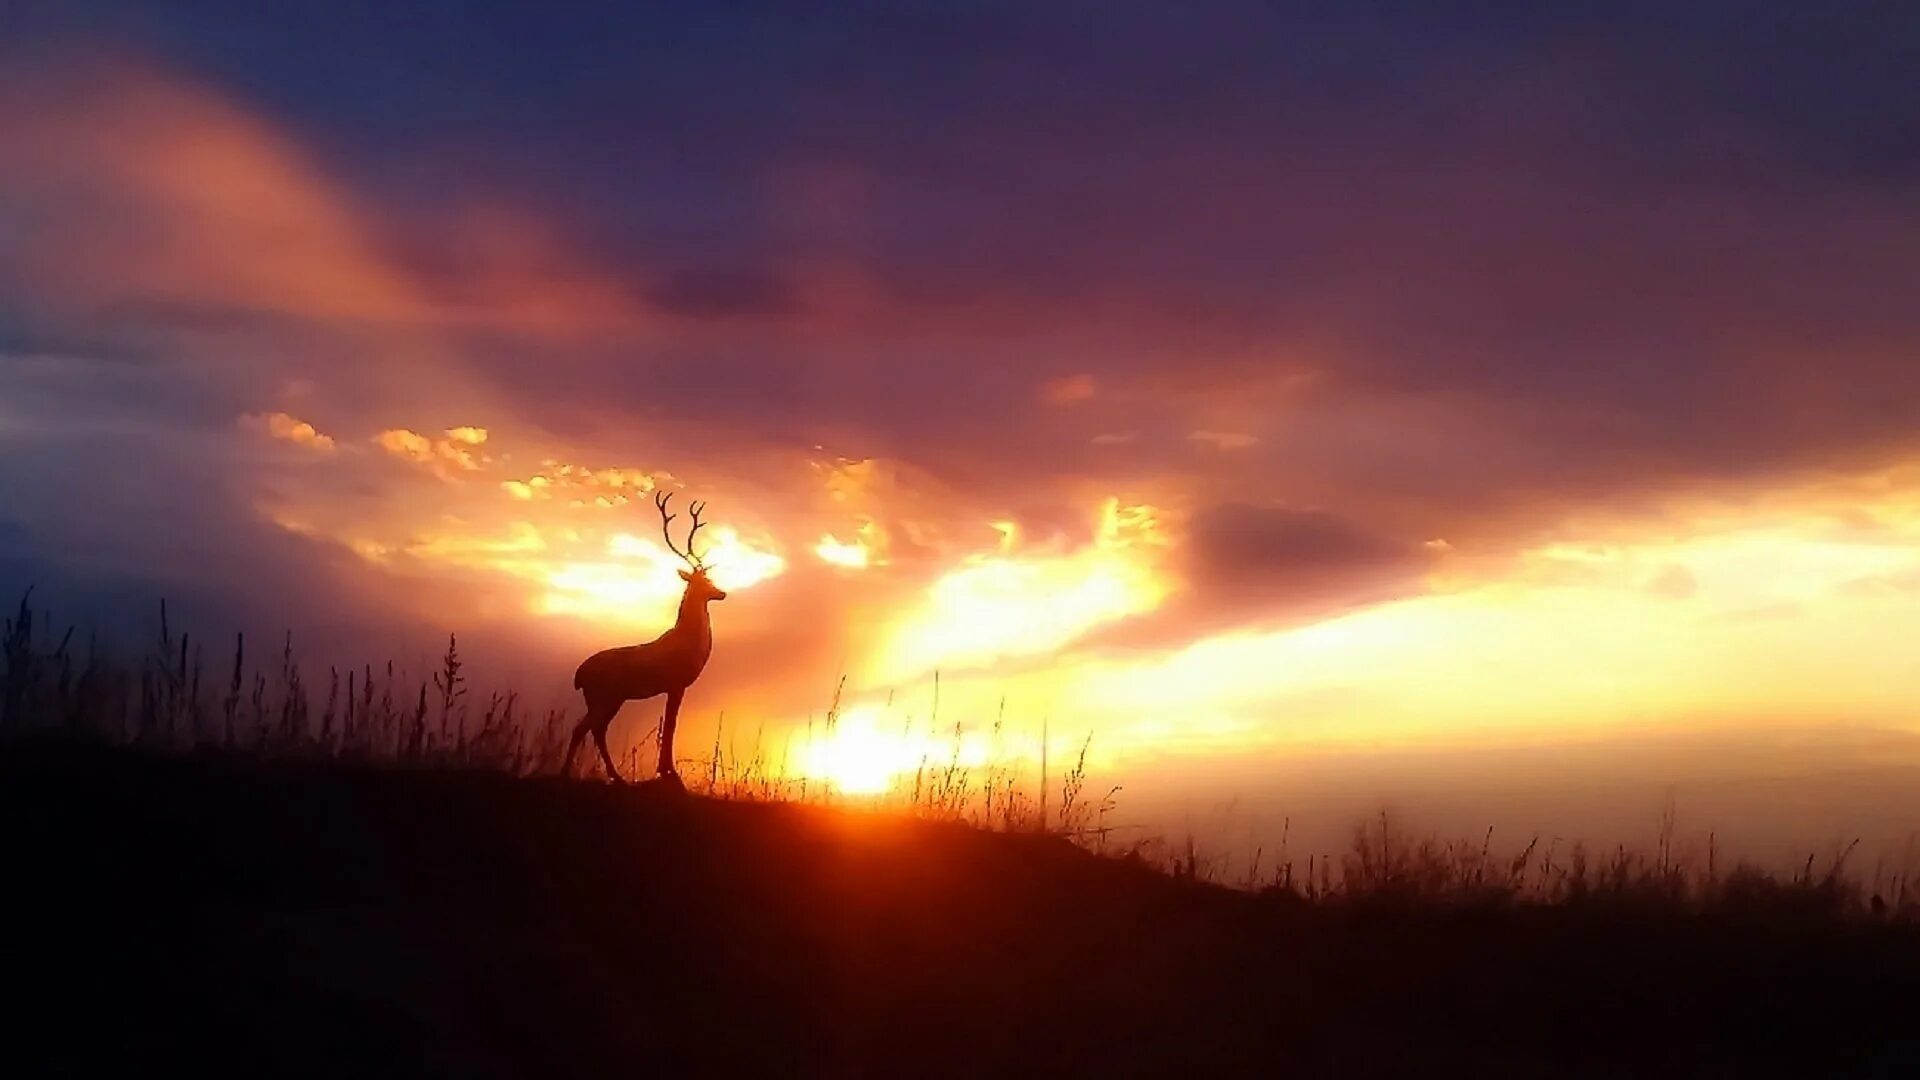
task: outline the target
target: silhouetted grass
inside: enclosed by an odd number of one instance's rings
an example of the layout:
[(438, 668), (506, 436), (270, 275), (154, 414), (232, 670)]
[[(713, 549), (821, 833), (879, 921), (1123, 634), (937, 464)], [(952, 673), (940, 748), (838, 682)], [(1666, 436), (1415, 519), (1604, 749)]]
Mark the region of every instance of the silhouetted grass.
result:
[[(207, 644), (174, 631), (165, 601), (159, 605), (155, 637), (145, 658), (131, 660), (88, 639), (78, 647), (71, 627), (54, 636), (51, 613), (33, 606), (31, 589), (4, 625), (4, 670), (0, 672), (0, 738), (55, 734), (150, 750), (399, 766), (490, 770), (523, 777), (557, 773), (575, 714), (564, 707), (529, 711), (515, 691), (496, 691), (477, 702), (455, 635), (451, 635), (434, 671), (414, 677), (391, 661), (348, 669), (330, 668), (318, 682), (301, 665), (288, 632), (263, 664), (244, 633), (210, 661)], [(685, 780), (697, 794), (729, 800), (824, 803), (952, 821), (1003, 831), (1041, 831), (1105, 841), (1104, 819), (1116, 788), (1095, 804), (1084, 798), (1086, 745), (1074, 766), (1052, 781), (1060, 786), (1052, 808), (1003, 751), (1003, 714), (991, 724), (991, 759), (981, 767), (963, 764), (958, 753), (965, 726), (951, 726), (954, 752), (947, 761), (922, 760), (913, 775), (880, 794), (850, 796), (790, 768), (794, 733), (781, 741), (778, 759), (763, 727), (755, 725), (742, 748), (740, 727), (721, 714), (705, 757), (681, 758)], [(841, 718), (842, 681), (817, 729), (811, 721), (803, 737), (832, 739)], [(622, 755), (629, 778), (641, 771), (640, 749), (657, 735), (657, 726)], [(226, 676), (222, 691), (207, 674), (212, 663)], [(598, 765), (583, 760), (576, 768), (591, 776)], [(937, 678), (932, 724), (939, 725)]]
[[(1253, 852), (1246, 873), (1223, 882), (1222, 861), (1209, 859), (1190, 838), (1177, 844), (1162, 836), (1118, 844), (1106, 824), (1119, 788), (1088, 797), (1087, 737), (1059, 776), (1048, 776), (1044, 749), (1037, 784), (1003, 753), (1004, 706), (988, 730), (991, 750), (984, 765), (962, 764), (963, 724), (940, 724), (937, 677), (930, 728), (951, 733), (952, 749), (880, 795), (849, 796), (791, 769), (792, 736), (775, 753), (762, 726), (745, 733), (722, 714), (704, 758), (688, 759), (682, 773), (694, 793), (721, 800), (831, 805), (951, 822), (994, 831), (1050, 834), (1177, 878), (1230, 884), (1273, 901), (1392, 908), (1495, 908), (1534, 905), (1612, 906), (1625, 909), (1726, 910), (1794, 917), (1920, 918), (1920, 891), (1911, 887), (1908, 866), (1864, 880), (1849, 868), (1850, 847), (1784, 877), (1747, 863), (1721, 867), (1713, 837), (1703, 859), (1675, 853), (1673, 808), (1664, 813), (1655, 853), (1530, 838), (1515, 850), (1496, 850), (1491, 831), (1476, 840), (1445, 840), (1411, 833), (1385, 814), (1357, 825), (1348, 852), (1328, 857)], [(434, 671), (415, 679), (388, 663), (327, 671), (316, 685), (301, 666), (288, 633), (261, 662), (243, 634), (218, 661), (224, 687), (209, 677), (208, 644), (175, 631), (163, 602), (148, 655), (131, 662), (33, 607), (29, 590), (0, 635), (0, 739), (58, 736), (169, 753), (435, 769), (481, 770), (528, 778), (558, 772), (573, 717), (564, 709), (528, 710), (514, 692), (494, 692), (477, 701), (453, 634)], [(841, 684), (821, 721), (795, 737), (831, 739), (841, 717)], [(639, 745), (623, 762), (629, 776), (640, 769)]]

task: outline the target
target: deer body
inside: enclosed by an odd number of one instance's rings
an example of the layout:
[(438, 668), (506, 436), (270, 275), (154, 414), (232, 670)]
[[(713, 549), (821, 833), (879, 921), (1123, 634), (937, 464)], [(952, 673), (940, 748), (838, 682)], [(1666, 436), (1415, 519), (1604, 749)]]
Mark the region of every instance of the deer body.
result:
[(587, 695), (590, 702), (596, 696), (630, 702), (684, 690), (698, 678), (712, 652), (711, 621), (704, 598), (697, 601), (690, 582), (674, 626), (651, 642), (603, 650), (591, 656), (577, 669), (573, 685)]
[(675, 515), (666, 513), (667, 496), (656, 497), (669, 547), (686, 559), (693, 569), (679, 573), (686, 585), (674, 626), (651, 642), (605, 650), (592, 655), (577, 668), (573, 685), (582, 692), (588, 711), (573, 731), (561, 771), (570, 775), (574, 754), (587, 736), (592, 735), (610, 779), (624, 783), (607, 748), (606, 730), (624, 703), (666, 694), (657, 772), (664, 779), (677, 779), (673, 755), (673, 738), (685, 690), (700, 676), (711, 654), (713, 642), (708, 603), (727, 596), (709, 580), (704, 565), (693, 552), (693, 533), (698, 531), (701, 503), (693, 504), (693, 530), (689, 534), (685, 553), (674, 544), (666, 528)]

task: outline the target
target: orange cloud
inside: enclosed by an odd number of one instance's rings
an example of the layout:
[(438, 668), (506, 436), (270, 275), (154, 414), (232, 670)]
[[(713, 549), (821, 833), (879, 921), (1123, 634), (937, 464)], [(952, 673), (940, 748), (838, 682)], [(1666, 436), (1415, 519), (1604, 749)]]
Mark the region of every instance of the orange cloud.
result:
[(375, 444), (389, 453), (423, 463), (434, 459), (432, 440), (406, 429), (394, 429), (382, 432), (374, 438)]
[(487, 442), (488, 432), (484, 428), (464, 426), (448, 429), (442, 439), (432, 439), (407, 429), (391, 429), (381, 432), (373, 438), (374, 444), (391, 455), (428, 467), (444, 479), (451, 479), (456, 473), (478, 471), (486, 460), (476, 449)]
[[(544, 334), (643, 330), (655, 317), (630, 283), (557, 244), (534, 215), (497, 205), (453, 206), (434, 219), (411, 221), (402, 236), (292, 134), (203, 85), (158, 68), (119, 61), (69, 63), (62, 79), (0, 86), (0, 125), (8, 151), (0, 157), (0, 201), (34, 209), (0, 252), (0, 273), (47, 305), (83, 314), (103, 308), (182, 313), (272, 313), (401, 336), (392, 343), (414, 364), (451, 355), (438, 330), (474, 326)], [(431, 274), (403, 256), (425, 237), (449, 259)]]
[(524, 479), (507, 479), (499, 486), (513, 499), (526, 502), (565, 499), (570, 505), (610, 507), (626, 505), (634, 495), (654, 491), (662, 481), (671, 481), (671, 476), (663, 471), (648, 471), (631, 467), (609, 467), (596, 469), (548, 459), (540, 470)]
[(274, 412), (266, 414), (247, 414), (241, 418), (241, 424), (244, 428), (262, 432), (272, 438), (288, 442), (322, 453), (332, 453), (336, 448), (335, 440), (330, 436), (320, 433), (312, 424), (298, 419), (284, 412)]
[[(10, 152), (0, 158), (0, 190), (52, 211), (23, 237), (41, 271), (68, 293), (96, 302), (131, 300), (202, 303), (340, 319), (389, 319), (416, 316), (426, 307), (417, 289), (390, 268), (351, 202), (290, 139), (212, 94), (176, 79), (124, 65), (92, 68), (36, 98), (23, 91), (0, 98), (0, 125), (9, 131)], [(112, 207), (113, 214), (94, 214), (89, 207)]]

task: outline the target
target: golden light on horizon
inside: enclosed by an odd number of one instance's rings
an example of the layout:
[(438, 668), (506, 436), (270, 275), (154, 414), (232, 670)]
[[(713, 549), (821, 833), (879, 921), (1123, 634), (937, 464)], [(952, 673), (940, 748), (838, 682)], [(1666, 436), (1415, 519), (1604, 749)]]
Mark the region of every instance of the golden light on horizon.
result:
[(1910, 661), (1883, 647), (1886, 638), (1920, 635), (1920, 530), (1884, 528), (1840, 538), (1826, 516), (1803, 514), (1781, 518), (1715, 521), (1712, 532), (1683, 538), (1549, 543), (1524, 553), (1511, 571), (1479, 581), (1451, 580), (1440, 590), (1287, 629), (1237, 631), (1205, 638), (1149, 662), (1084, 661), (1057, 676), (1059, 706), (1077, 716), (1102, 718), (1108, 749), (1153, 753), (1178, 745), (1189, 749), (1302, 745), (1334, 747), (1568, 737), (1571, 733), (1739, 715), (1755, 719), (1822, 709), (1839, 718), (1911, 725)]

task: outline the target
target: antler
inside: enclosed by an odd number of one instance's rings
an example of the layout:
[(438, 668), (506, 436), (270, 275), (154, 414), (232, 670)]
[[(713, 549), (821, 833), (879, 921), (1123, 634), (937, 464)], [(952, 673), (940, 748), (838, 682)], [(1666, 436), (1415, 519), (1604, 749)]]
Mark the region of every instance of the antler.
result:
[(686, 544), (688, 555), (693, 561), (696, 569), (704, 569), (705, 563), (703, 554), (694, 551), (694, 541), (698, 532), (705, 524), (699, 518), (706, 505), (703, 501), (694, 501), (689, 504), (689, 511), (691, 522), (691, 526), (688, 532)]
[(685, 550), (674, 543), (669, 527), (671, 522), (679, 515), (667, 512), (671, 497), (670, 493), (656, 492), (654, 498), (656, 507), (661, 515), (663, 538), (668, 548), (685, 561), (696, 571), (702, 570), (705, 566), (703, 557), (694, 551), (694, 538), (705, 523), (701, 522), (700, 517), (706, 505), (704, 501), (694, 501), (689, 504), (691, 527), (688, 531)]

